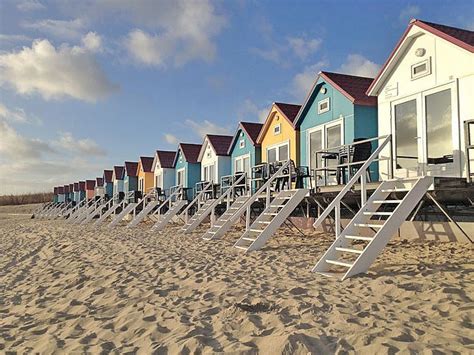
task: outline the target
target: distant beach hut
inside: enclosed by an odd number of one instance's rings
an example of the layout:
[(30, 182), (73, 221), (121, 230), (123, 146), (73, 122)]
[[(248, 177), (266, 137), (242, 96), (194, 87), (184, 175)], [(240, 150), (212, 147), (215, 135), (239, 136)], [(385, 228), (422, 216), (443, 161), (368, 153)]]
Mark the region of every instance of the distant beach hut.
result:
[(193, 190), (197, 182), (199, 182), (201, 177), (201, 165), (198, 160), (199, 155), (202, 145), (198, 144), (180, 143), (178, 146), (177, 152), (174, 163), (175, 169), (175, 185), (183, 187), (187, 192), (188, 199), (191, 199), (194, 195)]
[(143, 197), (154, 185), (154, 175), (152, 170), (154, 158), (150, 157), (140, 156), (138, 163), (138, 190), (142, 192)]
[(69, 184), (69, 199), (70, 201), (74, 201), (74, 183), (70, 183), (72, 184)]
[(96, 177), (95, 184), (95, 196), (98, 197), (104, 197), (105, 193), (104, 186), (104, 181), (102, 177)]
[(74, 190), (73, 188), (74, 194), (74, 202), (78, 203), (80, 200), (80, 195), (79, 182), (76, 182), (72, 185), (74, 185)]
[(138, 189), (138, 162), (132, 162), (126, 161), (124, 164), (124, 193), (127, 194), (128, 192), (137, 191)]
[(257, 139), (264, 124), (259, 123), (245, 122), (240, 122), (236, 132), (233, 137), (233, 139), (228, 152), (231, 157), (231, 174), (235, 175), (237, 173), (245, 172), (249, 178), (250, 176), (252, 167), (261, 163), (261, 149), (260, 144), (257, 143)]
[(86, 182), (84, 181), (80, 181), (79, 184), (79, 201), (86, 199)]
[(112, 178), (113, 182), (113, 196), (114, 196), (119, 193), (124, 191), (124, 166), (115, 166), (114, 165)]
[(95, 196), (95, 180), (86, 180), (86, 191), (85, 189), (87, 199), (93, 199)]
[(65, 202), (69, 202), (70, 201), (69, 196), (69, 185), (65, 185), (63, 186)]
[(111, 198), (113, 195), (114, 186), (113, 179), (113, 170), (104, 170), (103, 173), (103, 181), (104, 191), (108, 198)]
[(62, 203), (65, 202), (65, 199), (64, 186), (58, 186), (58, 202)]
[[(309, 166), (310, 170), (318, 169), (315, 175), (322, 179), (318, 184), (338, 183), (334, 176), (330, 176), (325, 169), (340, 164), (336, 156), (325, 159), (329, 154), (319, 154), (316, 160), (316, 152), (353, 143), (355, 139), (366, 139), (378, 137), (377, 120), (377, 101), (376, 97), (366, 95), (366, 91), (374, 79), (369, 78), (323, 71), (319, 73), (296, 119), (296, 125), (300, 131), (300, 160), (301, 165)], [(378, 179), (376, 166), (371, 171), (371, 179)]]
[(53, 190), (53, 202), (55, 203), (59, 202), (58, 193), (58, 187), (54, 187)]
[(257, 144), (261, 145), (262, 162), (270, 163), (280, 161), (285, 161), (291, 159), (297, 166), (299, 163), (299, 132), (295, 125), (295, 120), (299, 111), (301, 106), (299, 105), (275, 102), (272, 106), (263, 126), (257, 139)]
[(213, 135), (209, 134), (205, 136), (197, 161), (201, 163), (201, 181), (212, 182), (219, 185), (221, 176), (227, 176), (231, 174), (231, 160), (229, 150), (233, 137), (225, 135)]
[(154, 186), (160, 189), (167, 194), (169, 190), (172, 186), (176, 185), (175, 178), (175, 169), (174, 164), (177, 152), (175, 151), (170, 151), (156, 150), (155, 155), (152, 166), (152, 170), (154, 174)]

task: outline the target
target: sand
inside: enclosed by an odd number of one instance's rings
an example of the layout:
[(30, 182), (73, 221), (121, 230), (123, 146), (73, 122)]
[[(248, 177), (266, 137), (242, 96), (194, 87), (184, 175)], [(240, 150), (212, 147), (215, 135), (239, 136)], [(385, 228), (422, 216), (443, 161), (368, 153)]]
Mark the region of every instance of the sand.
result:
[(332, 236), (309, 232), (304, 236), (284, 228), (261, 251), (244, 254), (232, 247), (239, 233), (234, 231), (215, 243), (200, 240), (200, 232), (182, 236), (176, 227), (168, 227), (163, 234), (150, 232), (146, 225), (130, 230), (120, 226), (112, 230), (68, 225), (63, 221), (34, 220), (25, 215), (6, 215), (13, 209), (1, 208), (0, 213), (0, 353), (8, 351), (50, 353), (106, 352), (171, 353), (259, 353), (266, 354), (289, 353), (396, 353), (474, 352), (473, 329), (474, 302), (473, 249), (468, 244), (397, 241), (388, 246), (367, 274), (342, 282), (311, 273), (310, 269), (331, 242)]

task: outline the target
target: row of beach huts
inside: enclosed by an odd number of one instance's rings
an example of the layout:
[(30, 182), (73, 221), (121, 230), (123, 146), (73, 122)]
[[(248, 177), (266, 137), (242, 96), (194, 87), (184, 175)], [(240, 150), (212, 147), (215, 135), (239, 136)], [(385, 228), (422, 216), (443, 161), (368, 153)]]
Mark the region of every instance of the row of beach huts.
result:
[(312, 271), (342, 279), (366, 271), (392, 237), (399, 234), (406, 221), (434, 221), (440, 216), (468, 243), (474, 239), (474, 79), (474, 32), (419, 20), (412, 20), (375, 79), (339, 73), (320, 72), (302, 105), (276, 102), (272, 105), (264, 123), (240, 122), (233, 136), (208, 134), (200, 144), (179, 143), (175, 151), (157, 150), (152, 154), (104, 170), (101, 177), (54, 187), (54, 201), (41, 207), (34, 215), (38, 218), (66, 218), (68, 223), (134, 227), (140, 224), (152, 226), (153, 230), (163, 231), (169, 223), (182, 224), (182, 233), (190, 233), (205, 226), (204, 240), (218, 239), (240, 222), (246, 226), (234, 247), (247, 251), (261, 249), (283, 224), (298, 230), (310, 221), (313, 226), (335, 234), (335, 241), (321, 256)]

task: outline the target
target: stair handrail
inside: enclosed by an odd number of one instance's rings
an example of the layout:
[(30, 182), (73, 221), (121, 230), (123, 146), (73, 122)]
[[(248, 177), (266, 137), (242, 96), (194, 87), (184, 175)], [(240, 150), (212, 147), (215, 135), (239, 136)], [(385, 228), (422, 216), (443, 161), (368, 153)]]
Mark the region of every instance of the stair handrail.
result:
[(184, 199), (183, 198), (184, 189), (182, 185), (175, 185), (177, 186), (172, 186), (170, 189), (170, 195), (158, 208), (155, 212), (154, 214), (155, 214), (161, 215), (161, 211), (167, 204), (169, 209), (170, 208), (171, 208), (173, 203), (176, 201)]
[[(360, 178), (361, 184), (361, 207), (366, 203), (366, 172), (369, 167), (374, 161), (389, 142), (391, 142), (391, 135), (387, 135), (378, 137), (378, 140), (383, 139), (383, 142), (379, 145), (365, 162), (364, 162), (353, 176), (321, 214), (314, 223), (312, 227), (316, 228), (328, 217), (329, 213), (335, 210), (335, 224), (336, 238), (340, 236), (341, 231), (340, 218), (340, 204), (342, 199), (351, 189), (357, 182)], [(356, 142), (355, 144), (360, 143), (361, 142)], [(356, 162), (359, 164), (362, 162)]]
[(189, 222), (188, 221), (189, 213), (189, 209), (201, 200), (202, 196), (208, 192), (209, 192), (209, 187), (210, 187), (214, 186), (212, 182), (207, 182), (204, 186), (204, 187), (199, 193), (186, 207), (180, 215), (180, 217), (184, 217), (185, 223)]

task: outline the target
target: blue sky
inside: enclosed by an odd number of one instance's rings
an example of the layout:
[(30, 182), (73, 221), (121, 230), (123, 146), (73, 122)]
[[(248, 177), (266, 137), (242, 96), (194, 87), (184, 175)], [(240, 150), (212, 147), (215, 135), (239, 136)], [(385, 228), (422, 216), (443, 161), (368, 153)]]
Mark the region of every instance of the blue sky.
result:
[(273, 101), (301, 103), (319, 70), (328, 70), (373, 77), (393, 48), (412, 17), (463, 28), (474, 29), (474, 1), (265, 1), (109, 0), (85, 1), (3, 0), (0, 7), (0, 194), (48, 190), (53, 186), (101, 175), (103, 169), (146, 155), (152, 156), (155, 149), (174, 149), (179, 141), (201, 143), (204, 133), (234, 134), (238, 120), (257, 121), (265, 116)]

